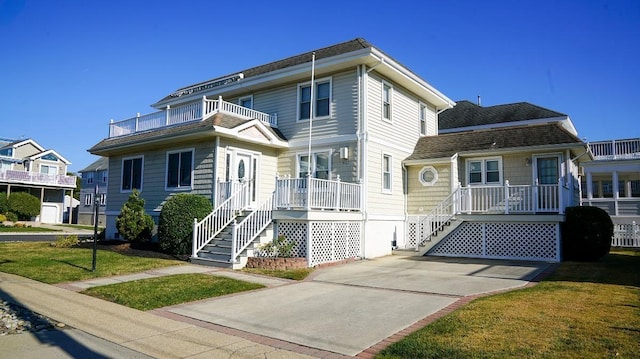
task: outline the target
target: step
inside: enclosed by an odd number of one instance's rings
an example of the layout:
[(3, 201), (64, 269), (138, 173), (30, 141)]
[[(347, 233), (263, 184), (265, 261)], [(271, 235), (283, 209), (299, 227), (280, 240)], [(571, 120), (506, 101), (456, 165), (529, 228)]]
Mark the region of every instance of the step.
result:
[(190, 257), (190, 262), (194, 264), (209, 266), (213, 267), (222, 268), (232, 269), (233, 268), (233, 264), (228, 261), (222, 261), (213, 259), (205, 258), (200, 258)]
[(198, 258), (201, 258), (215, 260), (219, 261), (224, 262), (224, 261), (229, 262), (230, 258), (230, 254), (222, 254), (212, 253), (205, 251), (199, 251), (198, 254)]

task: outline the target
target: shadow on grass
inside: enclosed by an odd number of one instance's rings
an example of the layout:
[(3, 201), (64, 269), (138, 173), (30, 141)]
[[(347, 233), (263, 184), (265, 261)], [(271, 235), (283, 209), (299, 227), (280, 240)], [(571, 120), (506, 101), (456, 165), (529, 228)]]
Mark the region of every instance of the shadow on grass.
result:
[(62, 263), (73, 267), (87, 271), (92, 271), (92, 269), (91, 268), (87, 268), (83, 266), (78, 265), (74, 263), (68, 262), (70, 261), (56, 260), (56, 262)]
[(596, 262), (585, 262), (571, 261), (563, 262), (558, 268), (547, 280), (552, 281), (562, 281), (583, 282), (640, 287), (640, 250), (628, 250), (618, 251), (616, 250)]

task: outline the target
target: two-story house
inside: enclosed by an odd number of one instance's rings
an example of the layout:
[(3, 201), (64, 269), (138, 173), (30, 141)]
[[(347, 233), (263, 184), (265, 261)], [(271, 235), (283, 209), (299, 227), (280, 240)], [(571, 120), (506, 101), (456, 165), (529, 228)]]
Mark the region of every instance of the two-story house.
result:
[(107, 197), (108, 169), (108, 158), (102, 157), (80, 171), (81, 175), (80, 205), (78, 211), (78, 223), (86, 225), (95, 225), (95, 206), (96, 199), (98, 204), (98, 226), (105, 226), (106, 221), (105, 212)]
[[(283, 235), (296, 243), (295, 251), (308, 259), (310, 265), (353, 257), (375, 257), (390, 254), (394, 245), (404, 244), (408, 235), (408, 209), (420, 206), (410, 203), (411, 163), (404, 160), (415, 154), (417, 143), (424, 137), (438, 137), (438, 114), (455, 106), (454, 102), (409, 69), (363, 39), (349, 41), (234, 73), (178, 89), (152, 105), (158, 111), (109, 124), (109, 136), (89, 149), (91, 153), (109, 158), (108, 202), (106, 208), (107, 238), (118, 238), (114, 220), (131, 191), (137, 188), (145, 200), (147, 212), (157, 219), (163, 204), (172, 194), (187, 192), (209, 197), (216, 208), (210, 216), (194, 224), (193, 261), (214, 263), (242, 263), (257, 236), (265, 229), (273, 228), (274, 235)], [(563, 150), (558, 169), (562, 170), (570, 153)], [(425, 173), (425, 181), (435, 183), (434, 178)], [(483, 166), (494, 166), (493, 162), (485, 161)]]
[(76, 187), (76, 176), (66, 176), (67, 166), (71, 163), (52, 149), (46, 149), (32, 139), (11, 140), (7, 139), (0, 139), (0, 191), (8, 196), (13, 192), (27, 192), (39, 198), (41, 203), (41, 212), (36, 220), (45, 223), (62, 223), (63, 217), (66, 191), (70, 191), (70, 197), (73, 197), (73, 191)]

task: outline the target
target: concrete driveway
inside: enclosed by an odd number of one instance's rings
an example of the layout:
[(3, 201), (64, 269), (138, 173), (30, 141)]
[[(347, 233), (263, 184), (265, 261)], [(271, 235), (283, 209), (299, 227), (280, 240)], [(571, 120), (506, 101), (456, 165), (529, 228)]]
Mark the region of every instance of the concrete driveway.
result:
[(365, 260), (317, 270), (307, 281), (175, 307), (170, 312), (208, 322), (311, 347), (347, 355), (355, 355), (420, 320), (444, 308), (465, 296), (521, 287), (548, 267), (548, 263), (402, 256), (395, 255), (371, 260)]

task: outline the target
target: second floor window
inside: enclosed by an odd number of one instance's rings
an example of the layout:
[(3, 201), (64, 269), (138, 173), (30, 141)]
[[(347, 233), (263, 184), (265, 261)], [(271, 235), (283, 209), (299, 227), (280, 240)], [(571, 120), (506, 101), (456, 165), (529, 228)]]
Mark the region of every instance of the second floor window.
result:
[(391, 121), (392, 117), (392, 86), (384, 82), (382, 84), (382, 118), (385, 120)]
[(501, 160), (496, 158), (489, 159), (469, 160), (467, 163), (468, 184), (474, 184), (478, 185), (483, 184), (501, 184)]
[(173, 152), (167, 153), (167, 188), (176, 188), (187, 189), (191, 187), (192, 183), (192, 165), (193, 153), (192, 149), (187, 151)]
[(138, 157), (136, 158), (129, 158), (123, 160), (122, 174), (122, 179), (121, 190), (126, 191), (130, 191), (134, 189), (142, 190), (142, 177), (143, 157)]
[(253, 97), (251, 96), (247, 96), (239, 98), (238, 103), (240, 106), (251, 109), (253, 108)]
[(40, 168), (40, 173), (52, 175), (57, 175), (58, 173), (58, 167), (56, 166), (45, 165), (41, 165)]
[(419, 108), (419, 117), (420, 135), (422, 135), (423, 136), (427, 134), (427, 118), (426, 120), (427, 114), (427, 108), (425, 104), (420, 103)]
[(85, 175), (87, 175), (86, 182), (88, 184), (92, 184), (94, 179), (94, 174), (93, 172), (89, 172)]
[(298, 94), (299, 102), (298, 120), (307, 120), (310, 118), (312, 101), (314, 101), (314, 118), (330, 117), (331, 91), (331, 79), (315, 80), (315, 87), (313, 95), (314, 99), (311, 98), (311, 84), (300, 85)]

